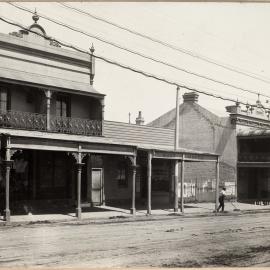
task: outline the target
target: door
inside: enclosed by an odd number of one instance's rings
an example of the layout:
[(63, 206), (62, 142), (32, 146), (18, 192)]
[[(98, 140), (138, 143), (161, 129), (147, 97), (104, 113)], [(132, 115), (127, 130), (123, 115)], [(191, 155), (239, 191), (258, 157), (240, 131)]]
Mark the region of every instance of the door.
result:
[(91, 192), (92, 204), (95, 205), (101, 205), (103, 202), (104, 195), (103, 194), (103, 172), (102, 168), (92, 168), (91, 173), (92, 184), (91, 187)]

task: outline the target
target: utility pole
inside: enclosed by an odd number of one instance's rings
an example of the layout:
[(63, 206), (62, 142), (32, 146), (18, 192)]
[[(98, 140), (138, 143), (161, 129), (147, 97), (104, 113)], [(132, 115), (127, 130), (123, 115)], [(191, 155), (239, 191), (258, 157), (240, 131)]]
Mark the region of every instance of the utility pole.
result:
[(175, 131), (175, 138), (174, 145), (174, 149), (176, 152), (179, 146), (179, 94), (180, 88), (181, 87), (177, 86), (176, 93), (176, 114)]
[[(176, 106), (175, 129), (175, 133), (174, 150), (177, 151), (179, 144), (179, 92), (180, 88), (181, 87), (177, 86), (176, 93)], [(178, 181), (179, 175), (179, 161), (177, 160), (175, 160), (174, 175), (174, 212), (178, 212), (178, 195), (179, 185)]]

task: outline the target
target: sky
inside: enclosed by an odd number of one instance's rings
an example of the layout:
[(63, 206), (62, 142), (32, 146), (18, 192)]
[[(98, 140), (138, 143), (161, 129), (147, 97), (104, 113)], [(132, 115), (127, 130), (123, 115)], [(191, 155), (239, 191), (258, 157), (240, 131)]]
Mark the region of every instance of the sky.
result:
[[(38, 2), (22, 2), (21, 5), (39, 13), (68, 24), (136, 51), (172, 64), (190, 71), (197, 73), (243, 88), (265, 94), (270, 96), (270, 3), (195, 3), (173, 2), (169, 3), (155, 2), (117, 2), (113, 3), (105, 2), (68, 2), (69, 5), (82, 9), (98, 16), (173, 45), (214, 60), (218, 62), (258, 76), (264, 80), (257, 80), (222, 68), (182, 53), (178, 52), (129, 33), (66, 8), (58, 3)], [(146, 123), (150, 122), (175, 107), (176, 90), (174, 86), (143, 76), (97, 60), (94, 87), (100, 92), (106, 95), (105, 100), (105, 120), (128, 122), (130, 112), (132, 124), (141, 110)], [(95, 53), (119, 62), (197, 89), (254, 104), (258, 98), (257, 95), (252, 94), (206, 80), (142, 58), (120, 50), (97, 40), (69, 30), (40, 18), (38, 23), (43, 26), (49, 36), (70, 43), (87, 50), (94, 44)], [(4, 16), (27, 26), (33, 23), (31, 14), (17, 9), (9, 4), (1, 2), (0, 7), (0, 16)], [(233, 105), (231, 101), (225, 101), (200, 94), (198, 103), (219, 116), (228, 116), (224, 106)], [(0, 21), (0, 32), (7, 33), (19, 30), (15, 27)], [(260, 99), (263, 104), (269, 106), (266, 102), (267, 98), (261, 95)], [(180, 94), (182, 103), (182, 96), (187, 90), (181, 87)]]

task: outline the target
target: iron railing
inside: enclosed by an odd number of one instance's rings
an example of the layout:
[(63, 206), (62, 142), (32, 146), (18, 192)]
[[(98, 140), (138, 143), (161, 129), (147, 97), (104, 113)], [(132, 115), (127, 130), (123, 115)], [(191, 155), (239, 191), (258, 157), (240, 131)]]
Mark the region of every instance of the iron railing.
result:
[(13, 111), (0, 111), (0, 127), (18, 129), (29, 130), (46, 131), (51, 132), (73, 134), (77, 135), (96, 136), (102, 136), (102, 120), (92, 120), (76, 118), (64, 117), (50, 116), (50, 127), (51, 128), (47, 129), (47, 118), (45, 114), (40, 114), (27, 112)]
[(76, 118), (65, 117), (51, 116), (50, 125), (50, 131), (53, 132), (57, 132), (64, 133), (81, 135), (94, 136), (101, 136), (102, 134), (102, 121), (100, 120), (92, 120)]
[(10, 128), (20, 129), (31, 130), (36, 130), (45, 131), (46, 129), (46, 115), (26, 112), (14, 111), (0, 111), (0, 125), (1, 127)]

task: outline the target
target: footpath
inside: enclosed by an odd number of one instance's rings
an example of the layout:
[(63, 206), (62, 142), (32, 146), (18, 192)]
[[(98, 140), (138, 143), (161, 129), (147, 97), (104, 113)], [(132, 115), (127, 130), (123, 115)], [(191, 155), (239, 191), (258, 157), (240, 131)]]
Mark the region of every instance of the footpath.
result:
[(103, 223), (125, 222), (170, 219), (180, 216), (184, 218), (209, 216), (224, 215), (239, 215), (257, 213), (261, 212), (270, 213), (270, 205), (255, 205), (236, 202), (226, 202), (224, 213), (214, 213), (214, 203), (189, 203), (184, 205), (184, 213), (178, 212), (174, 213), (173, 209), (155, 209), (151, 211), (151, 215), (147, 215), (147, 210), (137, 210), (135, 215), (131, 215), (128, 209), (119, 208), (107, 206), (99, 206), (92, 210), (82, 211), (82, 219), (78, 220), (75, 215), (75, 212), (68, 213), (46, 214), (34, 214), (30, 213), (26, 215), (11, 215), (11, 224), (7, 224), (4, 220), (2, 216), (0, 216), (0, 226), (15, 226), (31, 224), (50, 224), (67, 222), (77, 224)]

